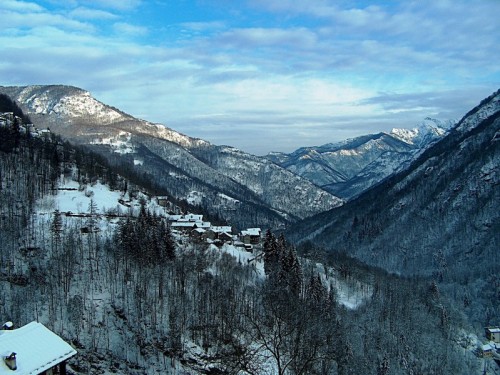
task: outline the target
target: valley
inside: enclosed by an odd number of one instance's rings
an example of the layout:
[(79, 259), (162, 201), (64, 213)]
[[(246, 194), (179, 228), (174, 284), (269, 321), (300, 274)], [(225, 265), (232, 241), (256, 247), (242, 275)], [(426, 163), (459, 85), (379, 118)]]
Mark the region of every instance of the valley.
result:
[[(255, 157), (228, 146), (217, 146), (132, 117), (96, 101), (86, 91), (66, 86), (0, 87), (13, 101), (4, 98), (1, 120), (0, 215), (0, 282), (2, 319), (21, 325), (36, 320), (44, 323), (79, 351), (69, 362), (68, 370), (75, 374), (432, 374), (480, 374), (487, 364), (490, 375), (498, 371), (494, 360), (480, 357), (477, 349), (485, 342), (484, 327), (499, 325), (500, 309), (496, 273), (499, 238), (498, 191), (500, 93), (492, 94), (453, 126), (433, 123), (424, 130), (372, 135), (335, 145), (301, 149), (290, 155)], [(330, 173), (320, 173), (327, 154), (329, 158)], [(341, 195), (324, 188), (339, 183), (334, 189)], [(418, 134), (428, 138), (417, 145)], [(258, 238), (244, 237), (258, 231)]]

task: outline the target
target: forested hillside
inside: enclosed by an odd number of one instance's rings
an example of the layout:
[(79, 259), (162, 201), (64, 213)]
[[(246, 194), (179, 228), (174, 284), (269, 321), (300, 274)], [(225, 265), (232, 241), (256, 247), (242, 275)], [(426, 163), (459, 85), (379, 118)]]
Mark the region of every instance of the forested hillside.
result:
[(212, 215), (220, 217), (239, 228), (262, 226), (279, 228), (296, 221), (342, 204), (342, 200), (305, 179), (278, 166), (266, 159), (247, 154), (231, 147), (213, 145), (206, 141), (185, 135), (161, 125), (135, 118), (96, 100), (87, 91), (71, 86), (52, 85), (48, 86), (0, 87), (0, 93), (6, 94), (41, 127), (50, 128), (52, 132), (76, 144), (84, 145), (106, 158), (115, 168), (126, 169), (143, 176), (179, 200), (191, 202)]
[(499, 184), (500, 146), (500, 92), (496, 92), (468, 113), (448, 135), (428, 150), (406, 170), (392, 177), (342, 208), (325, 213), (301, 225), (290, 232), (296, 239), (307, 238), (323, 245), (333, 252), (346, 253), (372, 265), (407, 276), (424, 276), (436, 282), (442, 290), (447, 291), (475, 324), (477, 328), (500, 323), (500, 281), (498, 277), (498, 251), (500, 244)]
[(262, 240), (261, 251), (251, 254), (229, 245), (221, 247), (192, 241), (184, 235), (172, 232), (163, 217), (150, 212), (147, 189), (141, 188), (133, 194), (141, 209), (137, 211), (103, 212), (100, 207), (104, 203), (91, 200), (85, 215), (68, 215), (58, 210), (58, 193), (70, 182), (79, 186), (74, 193), (92, 196), (91, 187), (98, 184), (129, 197), (134, 184), (113, 170), (97, 156), (64, 143), (50, 133), (41, 137), (23, 133), (9, 120), (0, 129), (0, 232), (0, 320), (12, 320), (18, 326), (37, 319), (63, 337), (79, 351), (68, 367), (72, 373), (93, 374), (106, 373), (129, 374), (402, 374), (475, 374), (483, 364), (471, 353), (476, 341), (467, 334), (469, 327), (458, 309), (449, 303), (436, 285), (425, 280), (402, 278), (360, 265), (346, 257), (328, 257), (312, 246), (300, 250), (310, 258), (298, 257), (296, 249), (281, 236), (277, 237), (268, 231)]

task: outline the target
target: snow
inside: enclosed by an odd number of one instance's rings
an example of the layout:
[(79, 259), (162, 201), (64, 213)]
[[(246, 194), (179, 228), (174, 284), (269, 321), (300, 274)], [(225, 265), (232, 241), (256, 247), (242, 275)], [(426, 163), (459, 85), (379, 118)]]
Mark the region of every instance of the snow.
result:
[(248, 229), (241, 231), (241, 233), (244, 237), (246, 235), (251, 236), (260, 236), (261, 233), (261, 229), (259, 228), (248, 228)]
[(479, 124), (483, 120), (489, 117), (495, 113), (500, 109), (500, 94), (495, 94), (489, 102), (481, 106), (478, 111), (477, 111), (463, 120), (456, 129), (461, 132), (464, 133), (471, 130)]
[(390, 135), (410, 145), (423, 146), (422, 142), (428, 137), (435, 138), (442, 138), (447, 132), (456, 122), (455, 120), (440, 120), (427, 117), (422, 122), (412, 129), (401, 129), (395, 128), (391, 130)]
[(143, 120), (143, 124), (144, 124), (155, 129), (159, 137), (163, 139), (167, 140), (180, 145), (187, 148), (197, 146), (206, 146), (211, 144), (206, 141), (199, 139), (190, 137), (180, 133), (168, 128), (161, 124), (154, 124)]
[(414, 139), (418, 136), (419, 132), (419, 128), (409, 129), (399, 129), (396, 128), (392, 129), (390, 134), (403, 141), (409, 144), (414, 144)]
[(211, 228), (213, 232), (218, 233), (226, 233), (231, 234), (232, 231), (232, 227), (230, 226), (214, 226)]
[[(352, 279), (345, 279), (339, 276), (337, 271), (330, 267), (327, 267), (320, 263), (314, 264), (315, 273), (319, 275), (323, 284), (328, 290), (333, 287), (336, 293), (338, 303), (351, 310), (355, 310), (362, 305), (364, 301), (371, 297), (373, 293), (373, 288), (371, 285)], [(303, 259), (301, 263), (307, 263), (308, 261)]]
[[(344, 149), (339, 151), (338, 150), (338, 155), (339, 154), (343, 156), (355, 156), (359, 154), (360, 153), (353, 149)], [(337, 152), (335, 152), (331, 154), (336, 154)]]
[(93, 98), (89, 92), (80, 89), (72, 88), (61, 96), (61, 88), (56, 87), (52, 88), (44, 88), (44, 86), (27, 86), (19, 95), (19, 100), (26, 103), (32, 111), (38, 114), (49, 114), (53, 113), (76, 118), (81, 117), (91, 117), (103, 124), (108, 124), (112, 122), (123, 120), (127, 117), (111, 107), (107, 106)]
[(89, 210), (89, 206), (92, 200), (97, 207), (102, 212), (112, 209), (116, 209), (120, 206), (118, 201), (121, 197), (121, 192), (116, 191), (112, 191), (105, 185), (98, 183), (92, 186), (86, 186), (83, 191), (78, 191), (80, 185), (75, 181), (69, 181), (59, 188), (58, 194), (55, 197), (55, 206), (60, 212), (87, 213)]
[[(247, 251), (243, 248), (228, 244), (224, 244), (220, 250), (234, 257), (238, 261), (242, 264), (247, 265), (253, 265), (256, 272), (258, 278), (263, 279), (265, 278), (264, 264), (261, 257), (257, 258), (258, 255)], [(219, 250), (215, 245), (211, 245), (212, 250), (216, 251)]]
[[(322, 282), (327, 288), (334, 287), (336, 292), (338, 303), (351, 310), (355, 310), (363, 304), (363, 302), (372, 296), (373, 290), (372, 286), (358, 281), (352, 280), (347, 281), (338, 276), (336, 271), (331, 268), (327, 268), (318, 262), (315, 266), (315, 272), (320, 275)], [(224, 244), (220, 249), (221, 251), (233, 256), (236, 260), (245, 265), (254, 265), (257, 276), (261, 279), (265, 278), (263, 257), (258, 253), (252, 253), (247, 251), (243, 248), (228, 244)], [(302, 259), (301, 263), (303, 267), (307, 267), (307, 260)], [(215, 251), (219, 250), (217, 247), (213, 245), (210, 247)]]
[(188, 194), (186, 199), (189, 204), (194, 205), (201, 205), (204, 195), (202, 192), (194, 191), (192, 191)]
[(233, 198), (227, 195), (222, 193), (218, 193), (218, 196), (223, 199), (229, 201), (233, 203), (237, 203), (240, 201), (238, 200)]
[[(58, 209), (61, 213), (84, 214), (89, 214), (91, 200), (97, 209), (98, 218), (103, 214), (110, 212), (117, 214), (126, 212), (137, 216), (140, 209), (139, 199), (144, 198), (148, 211), (162, 217), (166, 217), (167, 215), (165, 208), (159, 205), (155, 199), (150, 199), (146, 195), (139, 193), (136, 199), (128, 202), (122, 192), (110, 190), (108, 186), (99, 182), (94, 184), (82, 185), (75, 181), (71, 180), (61, 180), (58, 190), (58, 194), (54, 196), (47, 196), (37, 201), (37, 212), (41, 215), (52, 214), (54, 210)], [(107, 225), (106, 220), (100, 220), (99, 224), (101, 230), (105, 230)], [(119, 202), (126, 201), (127, 207)]]
[(109, 123), (122, 119), (123, 115), (116, 111), (111, 109), (95, 99), (91, 97), (90, 93), (83, 90), (80, 94), (63, 97), (53, 108), (53, 112), (71, 115), (72, 117), (81, 116), (97, 116), (102, 121)]
[[(122, 154), (126, 154), (135, 153), (135, 148), (131, 141), (131, 133), (122, 131), (116, 136), (112, 137), (97, 138), (91, 141), (90, 144), (97, 145), (107, 145), (111, 147), (114, 151), (116, 153)], [(143, 165), (139, 160), (137, 164), (134, 159), (134, 165), (140, 164)]]
[(4, 361), (0, 361), (0, 375), (5, 374), (12, 374), (35, 375), (40, 373), (73, 356), (78, 352), (53, 332), (46, 328), (42, 323), (32, 322), (20, 328), (8, 331), (0, 331), (0, 353), (3, 357), (12, 353), (16, 353), (17, 363), (17, 370), (14, 372), (7, 367)]

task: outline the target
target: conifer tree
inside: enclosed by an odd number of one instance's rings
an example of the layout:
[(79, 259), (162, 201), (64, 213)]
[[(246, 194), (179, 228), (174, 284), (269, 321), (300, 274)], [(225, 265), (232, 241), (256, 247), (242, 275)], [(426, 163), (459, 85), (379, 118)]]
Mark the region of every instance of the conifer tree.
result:
[(264, 259), (264, 269), (267, 276), (269, 276), (274, 273), (278, 270), (279, 260), (279, 253), (277, 240), (270, 230), (268, 229), (265, 236), (265, 240), (263, 245)]

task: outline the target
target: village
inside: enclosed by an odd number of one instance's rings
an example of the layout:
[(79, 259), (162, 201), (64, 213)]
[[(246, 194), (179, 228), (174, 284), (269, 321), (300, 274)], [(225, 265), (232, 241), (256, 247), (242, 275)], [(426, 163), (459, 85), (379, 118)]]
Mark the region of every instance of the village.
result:
[(182, 215), (168, 215), (171, 231), (188, 235), (194, 242), (212, 244), (219, 246), (227, 243), (237, 247), (243, 248), (252, 253), (260, 244), (262, 231), (261, 228), (249, 228), (234, 235), (232, 226), (214, 226), (209, 222), (203, 220), (203, 215), (195, 214), (186, 214)]
[(488, 342), (484, 344), (479, 348), (477, 352), (480, 357), (487, 358), (493, 358), (496, 360), (500, 360), (500, 327), (494, 326), (496, 327), (485, 327), (485, 335)]
[(24, 125), (21, 117), (15, 116), (13, 112), (4, 112), (0, 114), (0, 127), (9, 127), (15, 124), (18, 126), (19, 133), (23, 135), (28, 135), (34, 138), (45, 137), (49, 137), (51, 133), (49, 129), (40, 129), (36, 128), (33, 124), (29, 123)]

